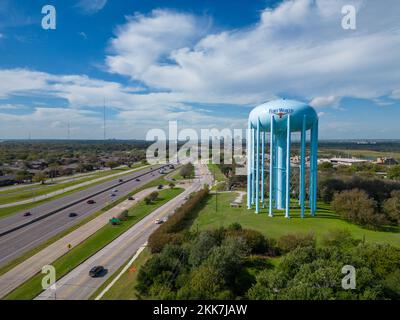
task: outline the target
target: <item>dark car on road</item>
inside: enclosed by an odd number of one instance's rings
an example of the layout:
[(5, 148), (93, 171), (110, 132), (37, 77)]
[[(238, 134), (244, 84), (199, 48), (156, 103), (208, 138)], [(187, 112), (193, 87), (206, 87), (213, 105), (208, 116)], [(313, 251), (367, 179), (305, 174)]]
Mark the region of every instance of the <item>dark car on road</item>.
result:
[(119, 181), (120, 183), (124, 181), (123, 179), (119, 179)]
[(138, 177), (135, 181), (139, 182), (140, 180)]
[(135, 198), (131, 196), (127, 199), (131, 201), (135, 200)]
[(163, 185), (161, 184), (159, 185), (158, 185), (157, 189), (160, 189), (158, 190), (163, 189)]
[(103, 266), (96, 266), (92, 268), (89, 272), (89, 276), (93, 278), (95, 278), (101, 276), (104, 272), (105, 270)]
[(72, 212), (71, 214), (70, 212), (68, 216), (71, 218), (77, 217), (79, 215), (76, 213)]
[(27, 212), (23, 214), (24, 217), (28, 217), (32, 215), (31, 212)]
[(88, 199), (87, 204), (93, 204), (96, 202), (93, 200), (89, 200)]

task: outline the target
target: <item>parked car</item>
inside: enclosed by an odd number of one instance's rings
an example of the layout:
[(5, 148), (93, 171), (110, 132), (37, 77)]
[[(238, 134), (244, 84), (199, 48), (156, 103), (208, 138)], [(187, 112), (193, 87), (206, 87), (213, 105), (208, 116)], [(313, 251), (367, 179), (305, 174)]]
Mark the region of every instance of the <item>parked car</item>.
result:
[(22, 215), (25, 217), (28, 217), (32, 215), (31, 212), (26, 212)]
[(161, 184), (159, 185), (158, 185), (157, 189), (160, 189), (158, 190), (163, 189), (163, 185)]
[(102, 275), (105, 270), (106, 269), (102, 266), (96, 266), (92, 268), (89, 272), (89, 276), (93, 278), (100, 277), (98, 276)]
[(91, 199), (92, 200), (88, 200), (87, 203), (88, 204), (94, 204), (95, 202), (95, 201)]
[(68, 216), (71, 218), (76, 217), (79, 215), (77, 213), (72, 212), (71, 214), (70, 212)]

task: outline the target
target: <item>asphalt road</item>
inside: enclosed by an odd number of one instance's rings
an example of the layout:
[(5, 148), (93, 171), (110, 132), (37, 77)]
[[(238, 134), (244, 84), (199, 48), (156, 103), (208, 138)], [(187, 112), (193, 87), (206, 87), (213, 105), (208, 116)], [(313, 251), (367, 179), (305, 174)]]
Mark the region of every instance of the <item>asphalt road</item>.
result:
[[(80, 300), (87, 299), (113, 274), (130, 258), (134, 255), (137, 250), (146, 242), (151, 234), (159, 225), (155, 224), (154, 220), (158, 218), (162, 218), (171, 213), (184, 202), (186, 197), (191, 193), (202, 188), (205, 182), (210, 184), (210, 176), (207, 167), (201, 166), (198, 169), (198, 179), (194, 179), (192, 184), (182, 193), (161, 207), (157, 209), (147, 216), (123, 234), (65, 276), (56, 282), (56, 290), (48, 289), (41, 293), (36, 299), (41, 300), (51, 300), (55, 299), (70, 300)], [(89, 270), (95, 265), (103, 265), (108, 272), (101, 277), (95, 278), (91, 278), (88, 274)]]
[[(49, 202), (31, 209), (32, 217), (23, 217), (23, 212), (4, 218), (0, 220), (0, 234), (17, 227), (22, 227), (0, 237), (0, 266), (18, 257), (27, 251), (37, 246), (56, 234), (73, 225), (76, 224), (87, 216), (99, 210), (109, 203), (125, 196), (133, 190), (161, 176), (158, 170), (159, 166), (152, 166), (153, 170), (147, 168), (109, 181)], [(45, 215), (66, 205), (80, 200), (85, 199), (76, 204), (51, 215), (45, 218), (23, 227), (20, 226), (30, 221)], [(115, 187), (118, 192), (112, 192), (115, 185), (119, 184), (120, 178), (124, 179), (124, 183), (120, 185)], [(88, 196), (96, 202), (95, 204), (86, 204)], [(74, 218), (70, 218), (68, 214), (73, 212), (78, 215)], [(137, 176), (140, 176), (140, 181), (135, 181)], [(90, 196), (99, 192), (98, 195), (91, 197)], [(115, 197), (111, 197), (111, 193), (115, 193)], [(102, 191), (109, 188), (112, 190)]]

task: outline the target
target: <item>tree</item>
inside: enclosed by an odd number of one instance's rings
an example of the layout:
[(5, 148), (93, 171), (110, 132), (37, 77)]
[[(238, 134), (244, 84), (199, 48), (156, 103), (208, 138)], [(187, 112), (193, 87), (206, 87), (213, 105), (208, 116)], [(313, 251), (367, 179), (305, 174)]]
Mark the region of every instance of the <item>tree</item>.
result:
[(194, 176), (194, 167), (192, 163), (189, 163), (185, 165), (180, 169), (180, 174), (184, 179), (189, 178)]
[(107, 167), (111, 169), (115, 168), (119, 166), (119, 163), (115, 161), (107, 161), (105, 165)]
[(388, 217), (389, 219), (393, 221), (398, 225), (400, 225), (400, 190), (396, 190), (391, 192), (391, 198), (388, 199), (384, 202), (383, 207), (385, 213)]
[(172, 182), (170, 182), (169, 185), (170, 189), (173, 189), (175, 186), (176, 185)]
[(31, 180), (32, 178), (32, 174), (30, 173), (26, 170), (21, 170), (23, 171), (18, 171), (16, 174), (16, 181), (20, 182), (24, 182), (26, 180)]
[(353, 189), (351, 190), (347, 190), (340, 193), (336, 193), (332, 202), (332, 208), (340, 215), (344, 218), (351, 221), (361, 225), (368, 226), (381, 226), (386, 222), (383, 215), (377, 212), (377, 204), (375, 200), (371, 199), (365, 191), (357, 189)]
[(47, 178), (46, 174), (42, 171), (41, 171), (37, 173), (36, 173), (33, 178), (33, 181), (38, 183), (45, 184), (46, 178)]
[(393, 179), (400, 179), (400, 165), (394, 165), (396, 166), (392, 166), (388, 171), (388, 178)]

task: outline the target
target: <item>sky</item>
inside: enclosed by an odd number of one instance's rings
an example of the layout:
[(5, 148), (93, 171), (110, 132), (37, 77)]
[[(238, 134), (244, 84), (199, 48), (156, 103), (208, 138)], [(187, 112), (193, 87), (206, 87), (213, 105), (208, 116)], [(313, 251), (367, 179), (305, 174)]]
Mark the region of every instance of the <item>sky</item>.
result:
[[(260, 103), (279, 98), (295, 99), (307, 102), (317, 110), (320, 120), (320, 139), (400, 139), (400, 0), (237, 0), (233, 1), (215, 0), (0, 0), (0, 139), (66, 139), (68, 135), (72, 139), (103, 139), (103, 105), (106, 104), (107, 138), (124, 139), (143, 139), (151, 128), (167, 128), (169, 121), (178, 121), (179, 129), (223, 128), (236, 129), (245, 128), (249, 112)], [(56, 10), (56, 30), (42, 29), (42, 8), (52, 4)], [(351, 4), (356, 11), (356, 29), (342, 28), (342, 7)]]

